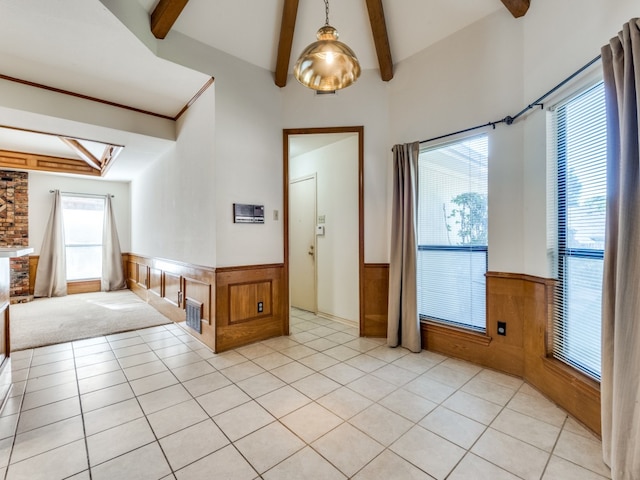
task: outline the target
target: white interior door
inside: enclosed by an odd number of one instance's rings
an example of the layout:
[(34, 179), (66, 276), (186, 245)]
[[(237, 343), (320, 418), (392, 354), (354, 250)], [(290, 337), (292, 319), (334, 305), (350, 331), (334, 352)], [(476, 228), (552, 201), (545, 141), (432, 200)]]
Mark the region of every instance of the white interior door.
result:
[(316, 250), (315, 237), (316, 203), (316, 177), (312, 176), (292, 181), (289, 186), (289, 262), (291, 306), (312, 312), (316, 312)]

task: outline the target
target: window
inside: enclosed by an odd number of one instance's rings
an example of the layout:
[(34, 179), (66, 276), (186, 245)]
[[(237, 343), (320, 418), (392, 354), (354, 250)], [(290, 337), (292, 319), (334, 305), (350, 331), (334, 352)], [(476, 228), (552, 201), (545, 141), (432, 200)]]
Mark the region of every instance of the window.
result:
[(418, 306), (421, 319), (433, 320), (482, 331), (486, 329), (485, 296), (485, 274), (487, 270), (487, 246), (488, 140), (486, 135), (482, 135), (422, 150), (419, 157), (418, 240)]
[(558, 283), (556, 290), (553, 344), (553, 355), (596, 379), (600, 380), (601, 342), (601, 298), (603, 267), (605, 224), (606, 177), (606, 115), (603, 83), (599, 83), (558, 106), (553, 113), (553, 125), (557, 181), (557, 247), (556, 264)]
[(62, 204), (66, 254), (67, 281), (93, 279), (100, 278), (102, 274), (102, 245), (105, 202), (104, 197), (82, 196), (62, 195)]

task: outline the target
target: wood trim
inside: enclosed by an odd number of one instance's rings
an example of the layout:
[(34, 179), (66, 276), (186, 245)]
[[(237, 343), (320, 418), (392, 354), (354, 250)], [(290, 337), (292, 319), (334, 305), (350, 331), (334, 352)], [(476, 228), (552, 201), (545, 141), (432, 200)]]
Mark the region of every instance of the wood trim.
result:
[(68, 146), (90, 166), (95, 169), (101, 172), (102, 171), (102, 167), (100, 159), (98, 159), (77, 140), (73, 138), (63, 136), (59, 136), (60, 140), (64, 142)]
[(371, 29), (377, 54), (381, 77), (383, 81), (390, 81), (393, 77), (393, 64), (386, 24), (382, 0), (366, 0)]
[[(183, 262), (128, 253), (124, 253), (122, 258), (126, 268), (127, 285), (130, 289), (144, 300), (173, 321), (178, 323), (190, 334), (216, 352), (215, 312), (215, 292), (216, 272), (215, 268), (196, 265)], [(184, 324), (185, 318), (185, 301), (186, 295), (203, 304), (203, 312), (202, 333), (198, 333)], [(169, 276), (178, 280), (172, 284), (171, 291), (168, 291), (166, 279)], [(173, 292), (179, 298), (173, 298)], [(156, 284), (160, 278), (160, 285)], [(145, 274), (140, 274), (141, 269)]]
[(525, 274), (512, 273), (506, 272), (486, 272), (485, 276), (488, 278), (500, 278), (520, 280), (524, 280), (529, 282), (538, 283), (548, 286), (556, 285), (557, 280), (548, 278), (541, 277)]
[[(97, 292), (101, 291), (101, 279), (91, 279), (87, 280), (71, 281), (67, 282), (67, 294), (73, 294)], [(29, 294), (33, 296), (38, 265), (39, 259), (39, 255), (29, 255), (28, 259), (29, 267)]]
[(210, 77), (200, 89), (184, 106), (180, 111), (173, 119), (177, 121), (199, 98), (214, 82), (214, 77)]
[[(137, 108), (131, 106), (86, 95), (33, 82), (17, 78), (2, 74), (0, 74), (0, 80), (4, 80), (24, 85), (78, 98), (118, 108), (164, 119), (176, 121), (199, 97), (214, 81), (212, 76), (175, 116), (170, 116)], [(14, 127), (1, 126), (4, 128), (16, 128)]]
[(528, 10), (530, 6), (530, 0), (501, 0), (504, 5), (515, 18), (518, 18), (524, 16)]
[(388, 302), (389, 264), (364, 264), (363, 269), (363, 298), (362, 302), (363, 316), (361, 335), (367, 337), (387, 337), (388, 311)]
[(275, 83), (278, 87), (282, 87), (286, 86), (290, 59), (298, 7), (298, 0), (284, 0), (277, 54), (277, 58), (275, 74)]
[(283, 236), (284, 282), (283, 300), (287, 308), (287, 318), (285, 335), (289, 335), (288, 321), (290, 300), (289, 295), (289, 213), (288, 209), (289, 199), (289, 135), (340, 133), (358, 133), (358, 194), (359, 216), (358, 234), (359, 252), (359, 330), (362, 337), (364, 326), (364, 311), (363, 307), (364, 301), (364, 126), (353, 126), (351, 127), (332, 127), (283, 129)]
[(188, 0), (160, 0), (151, 15), (150, 20), (151, 30), (154, 36), (158, 39), (164, 39), (188, 2)]
[(16, 170), (23, 170), (44, 171), (62, 173), (67, 173), (91, 176), (100, 176), (100, 171), (90, 167), (85, 161), (57, 157), (19, 152), (0, 150), (0, 168), (4, 168)]
[(71, 295), (72, 294), (76, 294), (97, 292), (101, 291), (101, 279), (92, 279), (94, 280), (71, 281), (67, 283), (67, 293)]
[[(283, 302), (286, 292), (284, 285), (284, 264), (229, 267), (216, 269), (216, 353), (272, 337), (284, 335), (289, 323), (288, 303)], [(258, 301), (263, 301), (265, 309), (262, 313), (251, 308)], [(241, 312), (241, 318), (233, 318), (237, 312)], [(266, 284), (269, 288), (265, 289)]]
[(486, 347), (491, 343), (492, 337), (486, 335), (481, 333), (431, 321), (421, 322), (421, 328), (425, 331), (427, 335), (433, 334), (437, 334), (449, 337), (455, 341), (464, 341), (474, 343)]
[(33, 82), (16, 78), (2, 74), (0, 74), (0, 80), (5, 80), (20, 84), (53, 92), (74, 97), (115, 107), (148, 115), (166, 119), (168, 120), (172, 120), (175, 118), (169, 116), (144, 110), (134, 107), (86, 95)]

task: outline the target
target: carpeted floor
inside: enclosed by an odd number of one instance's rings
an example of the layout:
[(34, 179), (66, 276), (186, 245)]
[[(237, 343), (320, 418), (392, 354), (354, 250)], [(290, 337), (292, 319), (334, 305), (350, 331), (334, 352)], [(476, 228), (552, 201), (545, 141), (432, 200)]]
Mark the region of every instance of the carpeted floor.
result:
[(169, 319), (150, 306), (129, 290), (69, 295), (65, 297), (38, 299), (27, 303), (11, 305), (10, 316), (11, 323), (10, 336), (12, 351), (60, 343), (170, 323)]

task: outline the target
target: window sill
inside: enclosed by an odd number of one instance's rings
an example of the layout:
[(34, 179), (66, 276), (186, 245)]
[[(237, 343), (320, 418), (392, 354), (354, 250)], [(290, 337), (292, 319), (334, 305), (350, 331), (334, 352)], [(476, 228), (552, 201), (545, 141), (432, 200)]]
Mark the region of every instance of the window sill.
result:
[(560, 377), (565, 381), (586, 394), (600, 397), (600, 382), (597, 381), (576, 369), (565, 363), (552, 357), (542, 357), (543, 366), (552, 373)]
[(421, 320), (421, 328), (428, 335), (430, 334), (441, 335), (477, 344), (483, 346), (489, 346), (493, 338), (485, 334), (462, 328), (427, 320)]

